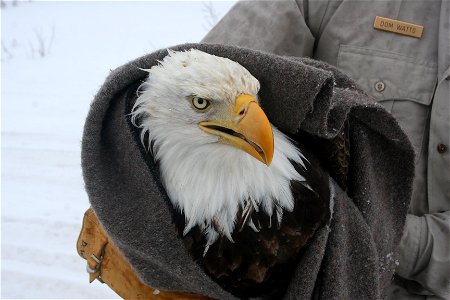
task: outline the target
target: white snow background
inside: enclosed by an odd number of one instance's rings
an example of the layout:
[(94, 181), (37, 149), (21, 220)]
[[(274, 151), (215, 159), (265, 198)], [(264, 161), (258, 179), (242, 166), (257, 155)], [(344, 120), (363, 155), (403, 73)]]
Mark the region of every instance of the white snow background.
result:
[(28, 2), (8, 3), (1, 10), (1, 274), (1, 298), (118, 298), (108, 287), (96, 281), (89, 286), (84, 260), (77, 255), (75, 244), (81, 227), (82, 217), (89, 204), (84, 188), (80, 163), (80, 150), (83, 125), (92, 99), (110, 71), (128, 61), (158, 49), (186, 42), (199, 42), (217, 20), (229, 10), (235, 2), (55, 2)]

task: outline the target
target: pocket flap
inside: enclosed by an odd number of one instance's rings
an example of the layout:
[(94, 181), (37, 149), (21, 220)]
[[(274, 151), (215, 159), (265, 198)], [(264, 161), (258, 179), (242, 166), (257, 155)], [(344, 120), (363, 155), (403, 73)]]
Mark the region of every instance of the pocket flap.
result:
[(433, 95), (434, 88), (437, 78), (437, 66), (421, 64), (417, 62), (414, 58), (391, 52), (345, 45), (341, 45), (339, 51), (337, 67), (353, 79), (370, 95), (379, 101), (389, 99), (400, 99), (409, 100), (426, 105), (430, 105)]

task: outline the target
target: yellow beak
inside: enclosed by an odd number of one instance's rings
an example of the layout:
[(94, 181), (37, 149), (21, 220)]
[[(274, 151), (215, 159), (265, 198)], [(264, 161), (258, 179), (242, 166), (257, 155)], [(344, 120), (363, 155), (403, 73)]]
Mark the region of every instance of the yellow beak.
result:
[(236, 98), (235, 104), (231, 118), (227, 121), (207, 121), (199, 123), (199, 127), (206, 132), (212, 134), (219, 136), (219, 141), (223, 143), (231, 145), (240, 149), (246, 152), (268, 166), (270, 165), (273, 157), (274, 147), (273, 132), (269, 120), (261, 108), (257, 103), (253, 96), (242, 94)]

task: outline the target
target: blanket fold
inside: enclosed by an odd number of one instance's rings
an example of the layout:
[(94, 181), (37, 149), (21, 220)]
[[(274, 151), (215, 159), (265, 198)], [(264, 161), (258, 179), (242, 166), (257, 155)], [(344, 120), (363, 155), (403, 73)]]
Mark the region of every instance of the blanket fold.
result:
[[(350, 161), (347, 180), (348, 193), (332, 180), (334, 209), (329, 225), (318, 230), (302, 256), (285, 295), (285, 299), (300, 299), (313, 297), (374, 299), (381, 298), (392, 277), (395, 267), (395, 248), (400, 240), (411, 193), (414, 170), (414, 153), (408, 140), (392, 116), (363, 92), (348, 77), (329, 65), (306, 58), (283, 57), (238, 47), (206, 44), (185, 44), (170, 48), (179, 51), (193, 48), (238, 62), (261, 82), (259, 97), (263, 108), (271, 122), (281, 130), (293, 136), (303, 131), (317, 139), (319, 148), (321, 140), (330, 140), (342, 133), (347, 123), (350, 146)], [(140, 70), (150, 68), (167, 55), (167, 50), (160, 50), (137, 59), (111, 72), (95, 97), (86, 120), (82, 144), (82, 166), (86, 188), (91, 204), (103, 227), (145, 283), (155, 288), (171, 291), (190, 292), (222, 299), (235, 298), (211, 279), (189, 256), (177, 234), (167, 196), (159, 178), (159, 172), (150, 153), (146, 153), (140, 142), (137, 129), (131, 125), (129, 114), (136, 97), (136, 89), (149, 73)]]

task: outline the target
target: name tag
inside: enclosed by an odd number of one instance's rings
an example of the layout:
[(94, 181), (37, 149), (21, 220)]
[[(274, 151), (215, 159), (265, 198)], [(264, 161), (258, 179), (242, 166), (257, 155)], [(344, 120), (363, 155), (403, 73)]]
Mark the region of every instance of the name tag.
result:
[(373, 27), (376, 29), (400, 34), (417, 38), (421, 38), (423, 31), (424, 27), (420, 25), (415, 24), (387, 18), (376, 16)]

